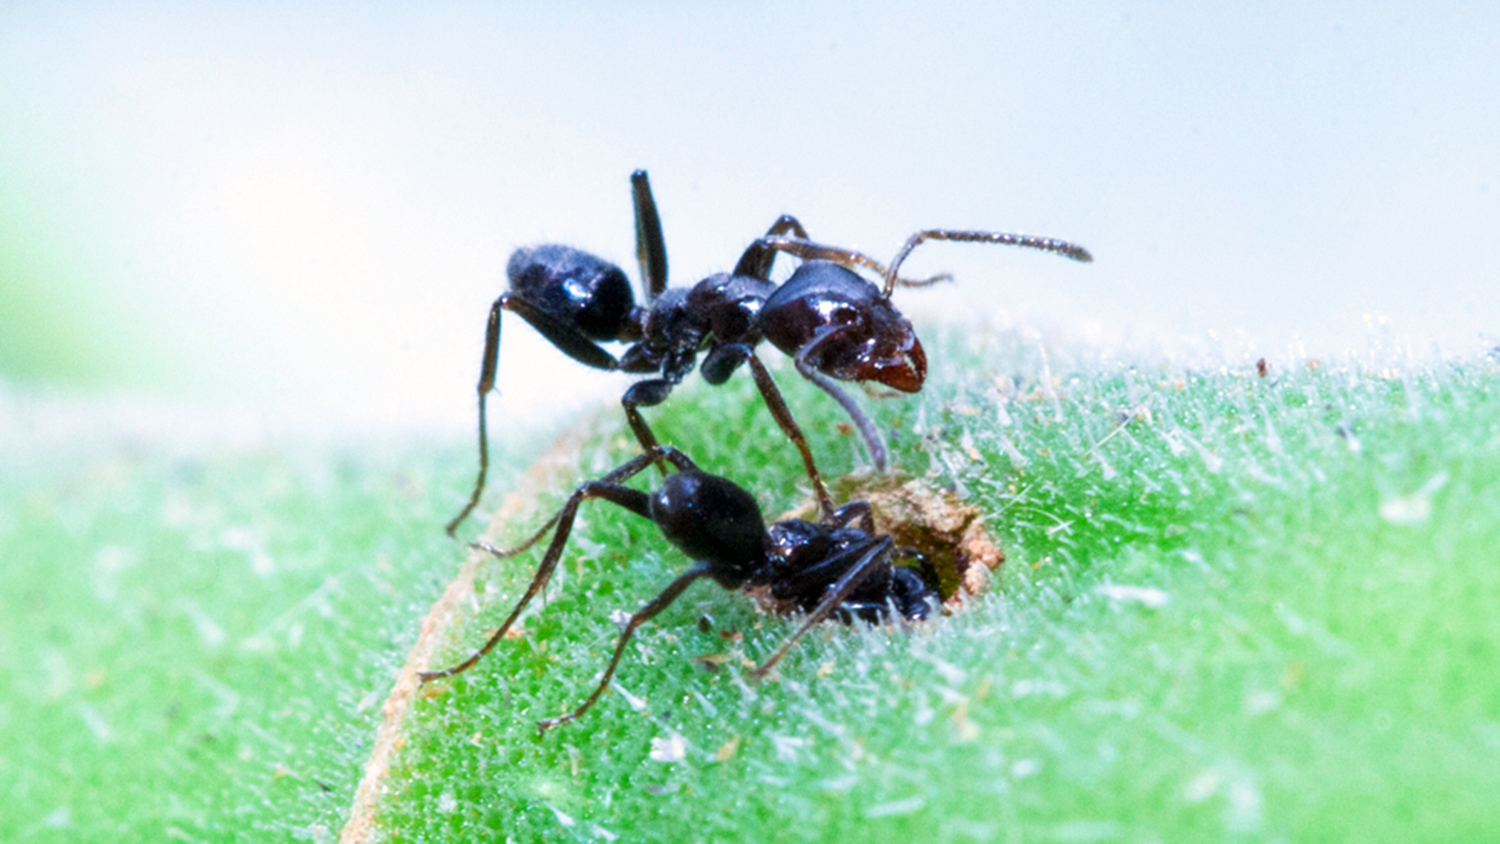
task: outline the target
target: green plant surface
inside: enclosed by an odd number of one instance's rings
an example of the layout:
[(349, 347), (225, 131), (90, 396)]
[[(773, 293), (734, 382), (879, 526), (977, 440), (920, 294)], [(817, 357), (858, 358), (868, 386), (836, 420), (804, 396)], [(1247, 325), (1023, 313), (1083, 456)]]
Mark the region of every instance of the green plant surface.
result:
[[(172, 443), (175, 429), (144, 438), (111, 434), (108, 419), (120, 409), (115, 402), (20, 400), (4, 404), (10, 430), (31, 427), (35, 434), (0, 440), (0, 658), (0, 841), (333, 840), (353, 795), (393, 673), (417, 634), (414, 622), (441, 591), (461, 555), (440, 528), (471, 473), (469, 449), (303, 445), (215, 447), (188, 452)], [(59, 416), (82, 429), (74, 434), (46, 433)], [(512, 478), (502, 459), (498, 483)]]
[[(921, 395), (874, 403), (904, 471), (933, 475), (986, 509), (1008, 557), (993, 591), (962, 613), (903, 630), (825, 625), (797, 645), (772, 682), (748, 684), (742, 673), (786, 636), (791, 622), (759, 614), (744, 598), (701, 584), (638, 635), (611, 690), (585, 719), (538, 738), (534, 721), (576, 706), (602, 668), (617, 631), (609, 615), (636, 607), (688, 564), (642, 520), (597, 503), (585, 507), (569, 558), (522, 628), (468, 675), (426, 687), (385, 790), (379, 818), (388, 840), (1040, 840), (1478, 840), (1500, 825), (1500, 680), (1493, 669), (1499, 644), (1500, 410), (1492, 361), (1370, 372), (1332, 368), (1208, 370), (1041, 356), (1035, 347), (1004, 336), (960, 345), (931, 342), (933, 381)], [(333, 840), (345, 819), (393, 677), (465, 552), (440, 532), (473, 478), (470, 444), (182, 446), (175, 431), (121, 437), (92, 403), (10, 402), (5, 413), (45, 434), (0, 433), (0, 840)], [(773, 517), (807, 498), (799, 464), (744, 378), (716, 390), (694, 381), (649, 415), (662, 438), (753, 490)], [(862, 462), (835, 405), (784, 367), (777, 374), (827, 473), (838, 476)], [(472, 616), (446, 639), (452, 657), (480, 642), (529, 576), (536, 557), (486, 564)], [(533, 439), (500, 456), (484, 510), (495, 508), (545, 443)], [(598, 474), (633, 451), (608, 407), (613, 433), (579, 451), (579, 477)], [(567, 491), (557, 489), (504, 527), (514, 537), (533, 529)]]
[[(699, 584), (636, 636), (612, 689), (584, 719), (538, 736), (535, 721), (572, 709), (592, 687), (618, 633), (610, 614), (635, 609), (688, 564), (642, 519), (603, 504), (587, 505), (548, 596), (522, 619), (523, 636), (505, 641), (470, 673), (426, 687), (381, 804), (380, 822), (390, 840), (944, 841), (1479, 840), (1500, 828), (1500, 463), (1500, 399), (1495, 365), (1487, 361), (1373, 372), (1331, 367), (1182, 369), (1105, 359), (1061, 361), (1005, 337), (934, 358), (934, 381), (922, 395), (876, 404), (906, 471), (931, 474), (982, 506), (1008, 556), (993, 591), (961, 613), (906, 629), (823, 627), (794, 648), (773, 682), (748, 683), (744, 666), (770, 653), (792, 622), (758, 614), (744, 598)], [(799, 465), (745, 382), (736, 387), (683, 389), (652, 418), (661, 438), (754, 491), (771, 515), (800, 503)], [(529, 578), (536, 554), (491, 564), (477, 585), (480, 608), (447, 647), (454, 659), (484, 639)], [(830, 475), (852, 468), (858, 443), (835, 432), (837, 408), (783, 369), (779, 378)], [(581, 474), (598, 474), (631, 452), (622, 436), (583, 452)], [(562, 490), (506, 530), (520, 538), (562, 500)]]

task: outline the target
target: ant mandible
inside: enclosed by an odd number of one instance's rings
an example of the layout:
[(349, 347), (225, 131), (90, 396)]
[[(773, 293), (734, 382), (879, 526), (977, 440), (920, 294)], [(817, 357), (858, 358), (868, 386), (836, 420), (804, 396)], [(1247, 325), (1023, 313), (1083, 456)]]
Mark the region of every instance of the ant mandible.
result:
[[(926, 619), (938, 598), (937, 575), (920, 553), (897, 546), (891, 536), (876, 533), (869, 504), (858, 500), (835, 510), (818, 524), (794, 518), (767, 526), (753, 496), (730, 480), (704, 473), (685, 455), (671, 447), (655, 446), (599, 478), (579, 485), (562, 508), (522, 545), (504, 550), (476, 542), (475, 546), (504, 559), (526, 551), (555, 527), (553, 538), (527, 589), (504, 622), (475, 654), (448, 669), (420, 673), (422, 683), (465, 672), (493, 649), (551, 577), (566, 546), (579, 507), (585, 500), (603, 499), (652, 520), (668, 541), (697, 562), (627, 620), (605, 673), (587, 699), (571, 712), (539, 722), (541, 732), (580, 717), (603, 695), (635, 630), (672, 604), (693, 582), (706, 577), (731, 590), (765, 586), (775, 600), (792, 603), (806, 614), (801, 625), (750, 676), (761, 679), (806, 631), (833, 614), (846, 621), (856, 616), (873, 622), (894, 613), (907, 620)], [(621, 484), (655, 464), (675, 466), (653, 495)], [(918, 561), (921, 570), (892, 562), (901, 556)]]
[[(638, 259), (647, 305), (636, 306), (628, 279), (619, 267), (574, 247), (550, 244), (516, 250), (506, 265), (510, 289), (494, 301), (489, 314), (478, 389), (479, 471), (469, 502), (445, 527), (450, 536), (477, 505), (485, 486), (488, 467), (486, 399), (495, 386), (502, 310), (517, 313), (563, 353), (592, 368), (659, 375), (634, 383), (621, 398), (628, 423), (643, 449), (650, 452), (658, 443), (638, 407), (659, 405), (694, 367), (700, 351), (707, 351), (699, 371), (710, 384), (723, 384), (741, 364), (748, 363), (758, 389), (778, 425), (798, 449), (824, 515), (835, 509), (805, 439), (769, 372), (753, 351), (763, 337), (794, 359), (798, 371), (838, 401), (859, 430), (877, 470), (886, 470), (884, 438), (858, 405), (835, 381), (874, 381), (905, 392), (919, 392), (925, 379), (926, 357), (909, 321), (890, 303), (894, 286), (925, 286), (950, 278), (947, 274), (916, 280), (900, 278), (898, 269), (913, 249), (926, 240), (999, 243), (1040, 249), (1085, 262), (1093, 260), (1084, 248), (1053, 238), (979, 231), (925, 230), (910, 236), (888, 268), (858, 251), (812, 243), (798, 219), (785, 214), (745, 250), (732, 273), (717, 273), (688, 288), (668, 288), (666, 254), (659, 215), (645, 170), (631, 175)], [(804, 261), (780, 286), (768, 280), (777, 253), (787, 253)], [(632, 344), (617, 358), (598, 344), (610, 341)], [(883, 277), (883, 289), (854, 273), (858, 267)]]

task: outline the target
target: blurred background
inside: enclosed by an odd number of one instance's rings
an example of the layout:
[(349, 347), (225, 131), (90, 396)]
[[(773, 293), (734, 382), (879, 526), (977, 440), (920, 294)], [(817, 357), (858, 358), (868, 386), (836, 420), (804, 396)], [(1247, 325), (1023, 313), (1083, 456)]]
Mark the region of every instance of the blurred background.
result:
[[(929, 225), (1023, 231), (1076, 240), (1096, 254), (1093, 266), (1001, 247), (934, 245), (915, 255), (912, 273), (952, 269), (956, 285), (901, 294), (901, 308), (923, 320), (973, 320), (1111, 345), (1275, 361), (1367, 354), (1373, 344), (1415, 357), (1476, 355), (1500, 339), (1500, 4), (919, 3), (591, 4), (6, 4), (0, 11), (0, 380), (6, 390), (142, 396), (307, 420), (339, 430), (469, 432), (486, 308), (504, 286), (503, 265), (514, 247), (549, 239), (587, 248), (635, 272), (628, 173), (649, 168), (663, 216), (674, 283), (730, 268), (742, 248), (782, 212), (796, 213), (818, 239), (889, 257), (909, 232)], [(526, 423), (620, 394), (624, 377), (588, 373), (513, 319), (507, 323), (494, 425)]]

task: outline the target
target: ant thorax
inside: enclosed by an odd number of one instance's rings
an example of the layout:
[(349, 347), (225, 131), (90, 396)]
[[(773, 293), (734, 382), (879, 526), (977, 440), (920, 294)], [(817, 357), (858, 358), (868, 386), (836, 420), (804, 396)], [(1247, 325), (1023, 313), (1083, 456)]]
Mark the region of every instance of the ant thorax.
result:
[(748, 276), (719, 273), (705, 279), (693, 287), (687, 297), (687, 308), (717, 342), (723, 344), (743, 343), (753, 345), (760, 340), (759, 315), (766, 300), (776, 290), (776, 284), (767, 280)]

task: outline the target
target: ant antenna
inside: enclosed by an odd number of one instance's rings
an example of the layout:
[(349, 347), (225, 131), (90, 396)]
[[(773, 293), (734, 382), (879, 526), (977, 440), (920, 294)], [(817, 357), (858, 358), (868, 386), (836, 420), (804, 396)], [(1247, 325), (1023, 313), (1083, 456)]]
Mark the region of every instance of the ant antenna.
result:
[(885, 273), (883, 297), (888, 299), (898, 280), (898, 272), (901, 265), (913, 249), (926, 240), (997, 243), (1044, 250), (1081, 262), (1092, 262), (1092, 255), (1083, 247), (1064, 241), (1052, 238), (1021, 234), (974, 231), (963, 231), (934, 229), (920, 231), (912, 235), (901, 248)]

